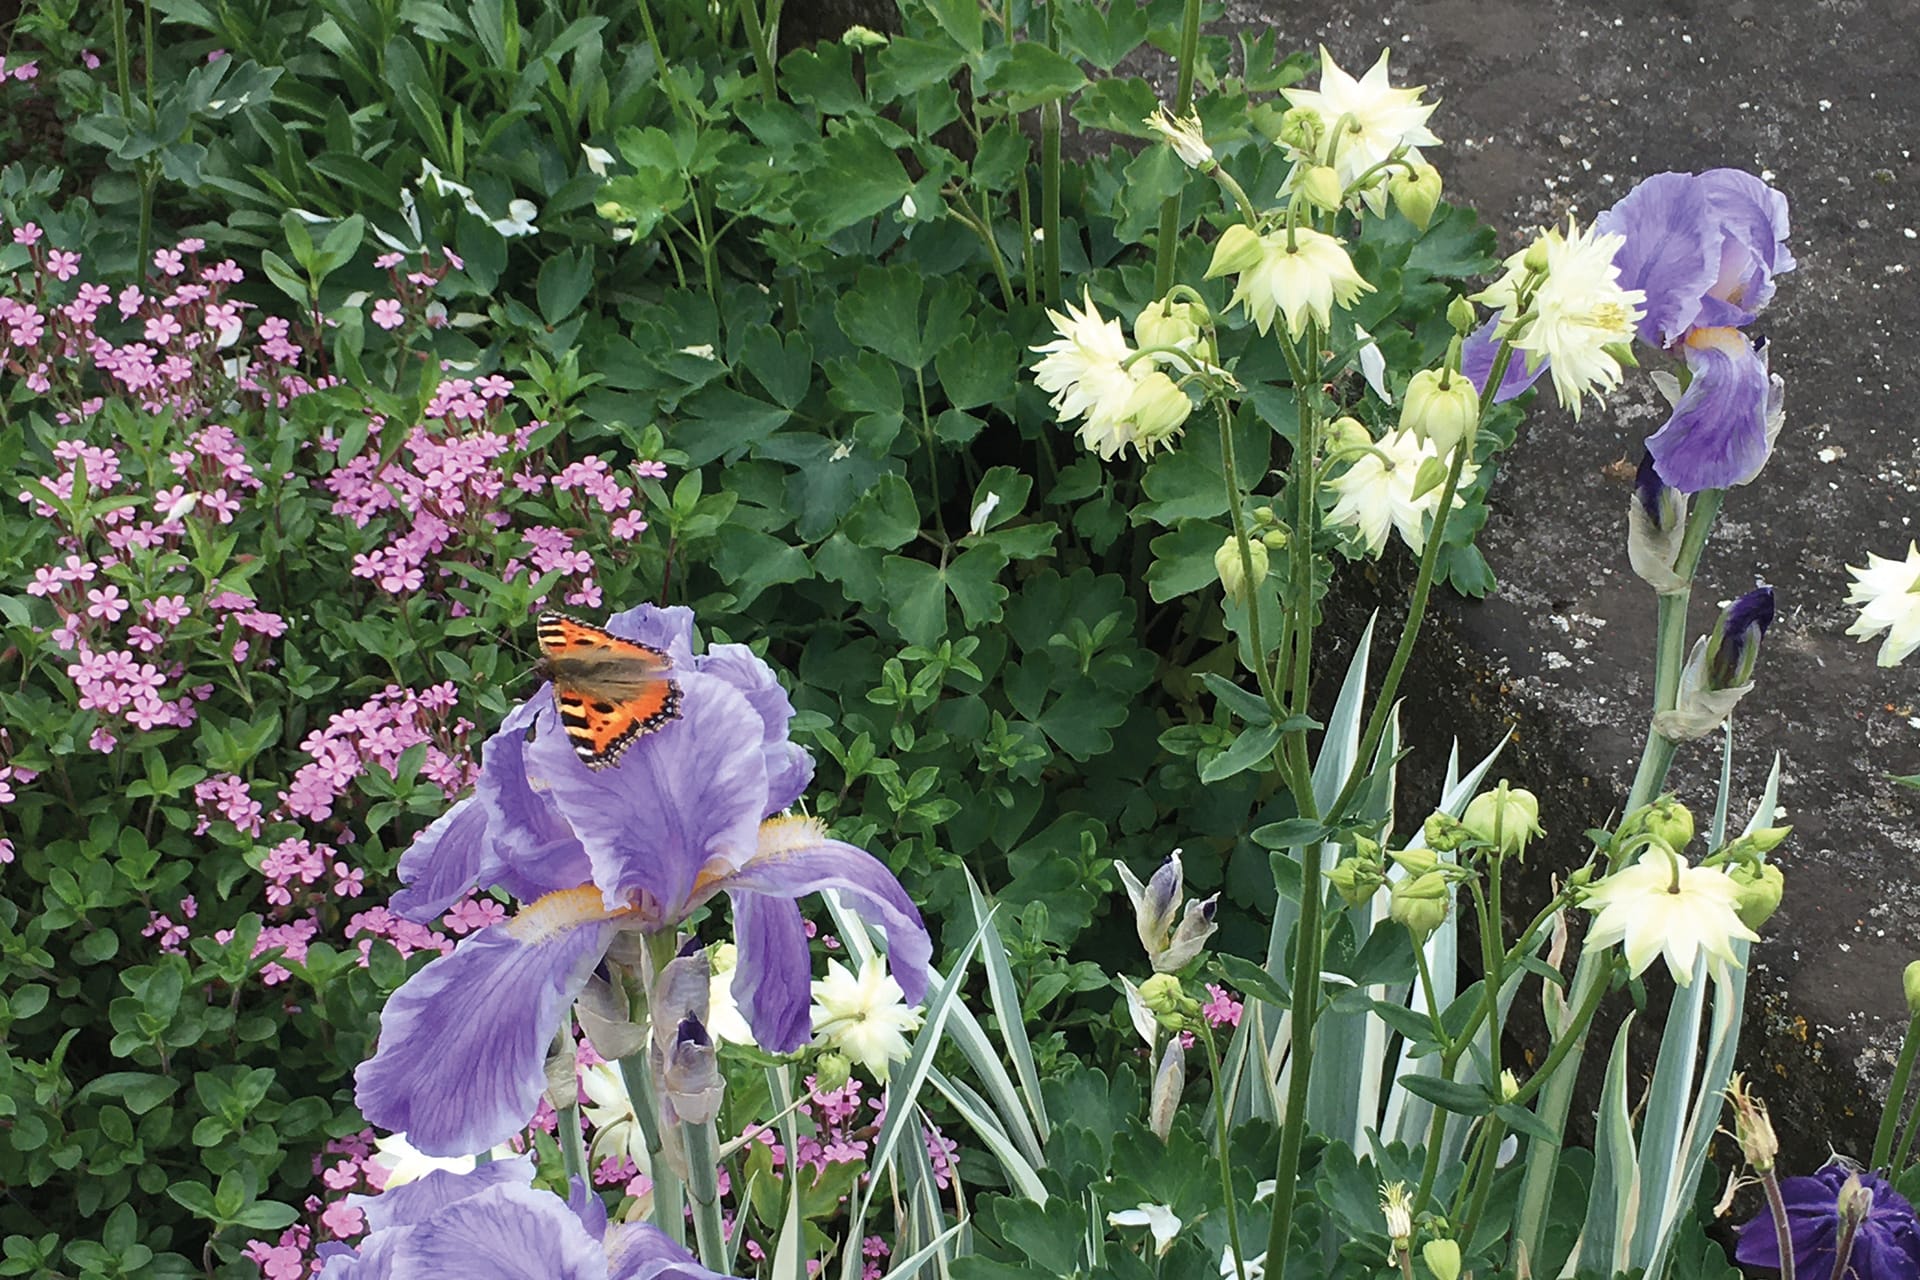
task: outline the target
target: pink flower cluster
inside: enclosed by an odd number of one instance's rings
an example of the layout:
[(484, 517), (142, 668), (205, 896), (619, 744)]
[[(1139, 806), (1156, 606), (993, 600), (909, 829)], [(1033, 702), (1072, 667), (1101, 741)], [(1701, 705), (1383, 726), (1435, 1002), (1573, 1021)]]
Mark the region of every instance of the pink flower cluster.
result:
[[(570, 606), (598, 608), (603, 597), (587, 547), (629, 542), (647, 529), (635, 485), (597, 454), (566, 464), (549, 477), (547, 457), (532, 442), (545, 423), (516, 424), (506, 408), (515, 384), (496, 374), (474, 379), (451, 377), (439, 384), (419, 425), (411, 427), (389, 461), (381, 461), (386, 449), (370, 447), (342, 462), (324, 482), (334, 499), (333, 512), (375, 532), (377, 541), (353, 557), (353, 573), (390, 594), (402, 596), (468, 585), (461, 568), (477, 568), (511, 582), (556, 576), (548, 592)], [(642, 461), (633, 468), (636, 478), (664, 477), (662, 464)], [(391, 425), (375, 417), (368, 442), (376, 445)], [(552, 497), (544, 509), (535, 502), (546, 492)], [(457, 601), (450, 607), (456, 616), (465, 611)]]
[(374, 267), (387, 271), (394, 292), (392, 296), (374, 300), (370, 314), (374, 324), (385, 331), (399, 329), (411, 317), (416, 317), (429, 328), (442, 328), (449, 322), (445, 306), (432, 298), (432, 292), (450, 271), (464, 268), (464, 262), (457, 254), (443, 249), (441, 262), (436, 266), (429, 255), (423, 255), (421, 264), (413, 270), (403, 270), (407, 255), (391, 251), (376, 258)]

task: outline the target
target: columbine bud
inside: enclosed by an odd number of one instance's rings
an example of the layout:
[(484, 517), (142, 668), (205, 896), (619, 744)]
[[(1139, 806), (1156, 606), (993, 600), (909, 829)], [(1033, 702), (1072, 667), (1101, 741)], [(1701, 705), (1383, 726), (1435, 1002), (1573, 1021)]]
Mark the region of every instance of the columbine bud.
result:
[(1192, 169), (1209, 170), (1214, 164), (1214, 154), (1205, 140), (1201, 123), (1196, 112), (1190, 111), (1175, 119), (1162, 106), (1143, 121), (1149, 129), (1172, 148), (1184, 164)]
[(1325, 878), (1332, 883), (1343, 900), (1350, 907), (1362, 906), (1370, 901), (1385, 879), (1377, 858), (1370, 862), (1362, 857), (1355, 856), (1343, 859), (1325, 874)]
[(1529, 244), (1523, 255), (1522, 264), (1526, 271), (1537, 276), (1546, 273), (1549, 263), (1549, 246), (1546, 237), (1542, 235)]
[(1308, 156), (1318, 152), (1325, 135), (1325, 122), (1317, 109), (1305, 105), (1288, 109), (1282, 117), (1277, 139), (1283, 145)]
[(1452, 1240), (1433, 1240), (1422, 1246), (1421, 1256), (1436, 1280), (1458, 1280), (1462, 1266), (1461, 1250), (1457, 1242)]
[(1443, 185), (1441, 175), (1434, 167), (1424, 162), (1416, 162), (1411, 171), (1397, 168), (1388, 180), (1388, 189), (1395, 206), (1404, 217), (1422, 231), (1426, 231), (1439, 202)]
[(1520, 1085), (1512, 1070), (1508, 1069), (1502, 1071), (1499, 1080), (1500, 1099), (1502, 1103), (1511, 1102), (1519, 1095)]
[(1261, 535), (1260, 541), (1269, 551), (1276, 552), (1285, 551), (1290, 544), (1291, 538), (1290, 531), (1284, 525), (1267, 531)]
[(1450, 325), (1456, 333), (1464, 335), (1471, 332), (1478, 325), (1478, 317), (1472, 302), (1464, 296), (1456, 296), (1449, 306), (1446, 313)]
[(1169, 302), (1163, 299), (1148, 304), (1134, 319), (1133, 328), (1137, 343), (1142, 347), (1169, 347), (1192, 353), (1196, 358), (1211, 362), (1214, 356), (1211, 346), (1204, 341), (1205, 327), (1211, 320), (1210, 312), (1201, 304), (1185, 301)]
[(1148, 374), (1138, 382), (1124, 404), (1120, 417), (1132, 421), (1135, 429), (1131, 438), (1139, 454), (1143, 457), (1174, 438), (1192, 411), (1192, 402), (1184, 391), (1165, 373), (1157, 370)]
[(1178, 1018), (1184, 1011), (1183, 1007), (1187, 1000), (1180, 979), (1172, 973), (1157, 973), (1142, 982), (1138, 990), (1143, 1003), (1163, 1021), (1169, 1017)]
[(1237, 274), (1253, 267), (1264, 260), (1265, 251), (1260, 238), (1251, 228), (1242, 223), (1236, 223), (1225, 230), (1216, 242), (1208, 270), (1206, 274), (1208, 279), (1227, 274)]
[(1410, 847), (1390, 853), (1392, 860), (1410, 875), (1418, 876), (1439, 870), (1444, 865), (1435, 851), (1429, 848)]
[(1390, 898), (1389, 917), (1409, 930), (1416, 942), (1422, 942), (1435, 931), (1448, 915), (1449, 899), (1446, 877), (1436, 871), (1402, 879), (1393, 885)]
[[(1228, 599), (1243, 607), (1247, 606), (1253, 591), (1267, 577), (1269, 566), (1269, 552), (1263, 540), (1249, 541), (1247, 560), (1242, 559), (1238, 539), (1229, 536), (1215, 553), (1214, 561), (1217, 573)], [(1251, 562), (1252, 578), (1248, 578), (1245, 569), (1247, 562)]]
[(1695, 824), (1691, 812), (1672, 795), (1664, 795), (1645, 808), (1641, 814), (1640, 827), (1678, 852), (1685, 850), (1695, 835)]
[(1328, 452), (1367, 447), (1373, 443), (1373, 438), (1364, 425), (1349, 415), (1335, 420), (1327, 426), (1323, 434), (1323, 439)]
[(1429, 849), (1441, 852), (1456, 852), (1466, 841), (1472, 838), (1472, 833), (1459, 821), (1444, 813), (1435, 813), (1427, 819), (1423, 829), (1423, 839)]
[(1903, 990), (1910, 1017), (1920, 1017), (1920, 959), (1910, 963), (1903, 972)]
[(1471, 382), (1465, 376), (1440, 369), (1430, 369), (1414, 374), (1405, 391), (1399, 423), (1402, 430), (1411, 430), (1417, 438), (1431, 441), (1442, 458), (1463, 440), (1471, 444), (1479, 419), (1479, 397)]
[(1793, 831), (1791, 825), (1758, 829), (1745, 834), (1727, 843), (1723, 849), (1731, 861), (1742, 863), (1754, 862), (1760, 856), (1770, 853)]
[(1167, 1140), (1184, 1086), (1184, 1053), (1179, 1035), (1169, 1039), (1154, 1080), (1150, 1097), (1149, 1124), (1151, 1129), (1163, 1142)]
[(885, 47), (889, 42), (888, 37), (865, 26), (855, 24), (842, 33), (841, 42), (846, 46), (857, 49), (868, 49)]
[(1756, 930), (1772, 916), (1780, 905), (1784, 891), (1784, 876), (1779, 867), (1772, 864), (1748, 864), (1735, 867), (1728, 874), (1737, 887), (1734, 903), (1736, 914), (1749, 929)]
[(1409, 1249), (1413, 1232), (1411, 1200), (1405, 1181), (1396, 1181), (1382, 1186), (1380, 1206), (1391, 1245), (1396, 1252)]
[(1328, 211), (1336, 210), (1342, 205), (1343, 185), (1337, 172), (1330, 166), (1318, 165), (1307, 168), (1297, 180), (1297, 186), (1309, 204)]
[(1765, 1103), (1751, 1094), (1741, 1073), (1734, 1073), (1725, 1092), (1734, 1110), (1735, 1135), (1744, 1157), (1756, 1174), (1765, 1174), (1773, 1168), (1779, 1146)]
[(836, 1051), (829, 1051), (818, 1056), (814, 1063), (814, 1086), (816, 1091), (824, 1093), (835, 1091), (845, 1086), (850, 1077), (852, 1064), (846, 1056)]
[(1479, 839), (1503, 856), (1523, 856), (1530, 839), (1545, 833), (1538, 823), (1538, 799), (1528, 790), (1509, 787), (1504, 778), (1497, 788), (1477, 795), (1469, 804), (1463, 815), (1463, 825)]
[(1155, 872), (1147, 884), (1143, 887), (1129, 867), (1116, 860), (1115, 865), (1134, 910), (1137, 935), (1150, 958), (1158, 955), (1167, 945), (1183, 896), (1183, 874), (1180, 849), (1175, 849)]
[(1628, 512), (1628, 555), (1633, 572), (1662, 594), (1686, 589), (1690, 582), (1674, 571), (1684, 537), (1687, 514), (1687, 496), (1660, 479), (1651, 454), (1645, 455), (1640, 464)]

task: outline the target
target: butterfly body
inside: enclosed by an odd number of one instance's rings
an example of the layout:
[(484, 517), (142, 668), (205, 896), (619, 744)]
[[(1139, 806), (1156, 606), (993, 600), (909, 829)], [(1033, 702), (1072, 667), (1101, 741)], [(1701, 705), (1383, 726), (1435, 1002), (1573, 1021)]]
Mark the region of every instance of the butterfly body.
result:
[(539, 616), (536, 635), (543, 655), (538, 672), (551, 681), (556, 707), (564, 730), (583, 763), (595, 770), (611, 767), (635, 740), (664, 726), (680, 714), (681, 688), (670, 676), (671, 660), (663, 650), (613, 635), (602, 628), (551, 610)]

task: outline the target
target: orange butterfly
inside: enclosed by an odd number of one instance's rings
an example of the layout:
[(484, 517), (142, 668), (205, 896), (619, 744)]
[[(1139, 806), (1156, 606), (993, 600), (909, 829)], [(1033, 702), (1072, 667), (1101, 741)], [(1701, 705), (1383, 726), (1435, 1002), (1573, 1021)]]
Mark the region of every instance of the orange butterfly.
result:
[(634, 740), (661, 728), (680, 714), (681, 686), (667, 675), (671, 665), (668, 654), (651, 646), (620, 638), (601, 628), (551, 610), (538, 618), (537, 637), (543, 656), (537, 672), (552, 682), (555, 701), (563, 728), (582, 761), (591, 769), (611, 768)]

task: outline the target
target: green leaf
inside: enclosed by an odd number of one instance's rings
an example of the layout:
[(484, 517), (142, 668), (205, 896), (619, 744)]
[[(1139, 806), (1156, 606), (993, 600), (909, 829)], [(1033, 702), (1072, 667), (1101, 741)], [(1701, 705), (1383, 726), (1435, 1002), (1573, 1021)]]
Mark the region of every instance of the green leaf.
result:
[(813, 351), (805, 333), (795, 331), (784, 338), (769, 325), (759, 324), (748, 328), (737, 360), (760, 384), (777, 403), (789, 409), (798, 408), (812, 385)]
[(965, 50), (951, 42), (894, 35), (886, 47), (871, 56), (873, 71), (869, 83), (875, 101), (890, 102), (947, 81), (965, 60)]
[(1485, 1086), (1464, 1084), (1432, 1077), (1415, 1075), (1403, 1075), (1398, 1082), (1406, 1090), (1432, 1103), (1443, 1110), (1469, 1116), (1484, 1115), (1493, 1109), (1494, 1101)]
[(1272, 723), (1271, 710), (1263, 697), (1257, 693), (1247, 690), (1217, 673), (1207, 672), (1202, 675), (1203, 683), (1232, 711), (1243, 720), (1255, 725)]
[(734, 609), (745, 610), (769, 586), (806, 580), (813, 576), (813, 568), (802, 550), (770, 534), (730, 521), (719, 529), (712, 564), (735, 597)]
[(1259, 999), (1280, 1009), (1291, 1008), (1291, 995), (1265, 969), (1242, 957), (1226, 953), (1215, 953), (1214, 964), (1232, 985), (1242, 993)]
[(897, 154), (879, 135), (873, 122), (859, 120), (836, 123), (820, 149), (821, 159), (800, 180), (793, 215), (815, 237), (823, 238), (898, 204), (914, 184)]
[(1290, 849), (1324, 841), (1332, 834), (1329, 828), (1315, 820), (1297, 817), (1262, 825), (1252, 832), (1251, 837), (1257, 844), (1270, 849)]
[(1223, 780), (1262, 763), (1269, 757), (1281, 738), (1281, 731), (1275, 724), (1252, 726), (1243, 731), (1228, 749), (1207, 762), (1200, 771), (1200, 780), (1205, 784)]
[(1007, 108), (1016, 112), (1022, 112), (1071, 94), (1087, 83), (1087, 78), (1073, 62), (1040, 43), (1029, 40), (1015, 43), (1008, 54), (983, 81), (982, 88), (987, 92), (1007, 95)]
[(788, 420), (790, 411), (743, 394), (723, 385), (710, 385), (681, 405), (685, 417), (668, 431), (668, 444), (687, 453), (686, 467), (698, 467), (729, 454), (737, 454), (769, 436)]
[(592, 246), (583, 246), (554, 255), (542, 265), (536, 284), (537, 303), (543, 319), (548, 326), (557, 326), (572, 315), (592, 290), (595, 260)]
[(942, 29), (968, 53), (977, 56), (983, 52), (983, 15), (978, 0), (925, 0), (925, 7)]
[(934, 362), (940, 385), (953, 407), (964, 409), (1010, 400), (1018, 385), (1019, 348), (1014, 338), (1002, 328), (993, 327), (996, 316), (989, 311), (985, 318), (990, 330), (984, 335), (961, 336), (941, 349)]
[[(925, 281), (921, 272), (905, 265), (861, 271), (855, 289), (841, 296), (834, 314), (847, 338), (858, 346), (876, 351), (913, 370), (921, 369), (940, 351), (965, 335), (970, 298), (964, 286), (952, 281), (937, 281), (922, 316), (922, 304)], [(1006, 375), (1011, 382), (1011, 366)]]
[(896, 550), (913, 540), (920, 530), (920, 518), (911, 485), (898, 473), (888, 472), (861, 496), (843, 523), (843, 533), (857, 546)]
[(1220, 526), (1202, 520), (1185, 520), (1175, 529), (1152, 539), (1150, 546), (1155, 558), (1147, 571), (1146, 580), (1151, 597), (1158, 604), (1185, 594), (1217, 585), (1218, 576), (1213, 557), (1227, 534)]

